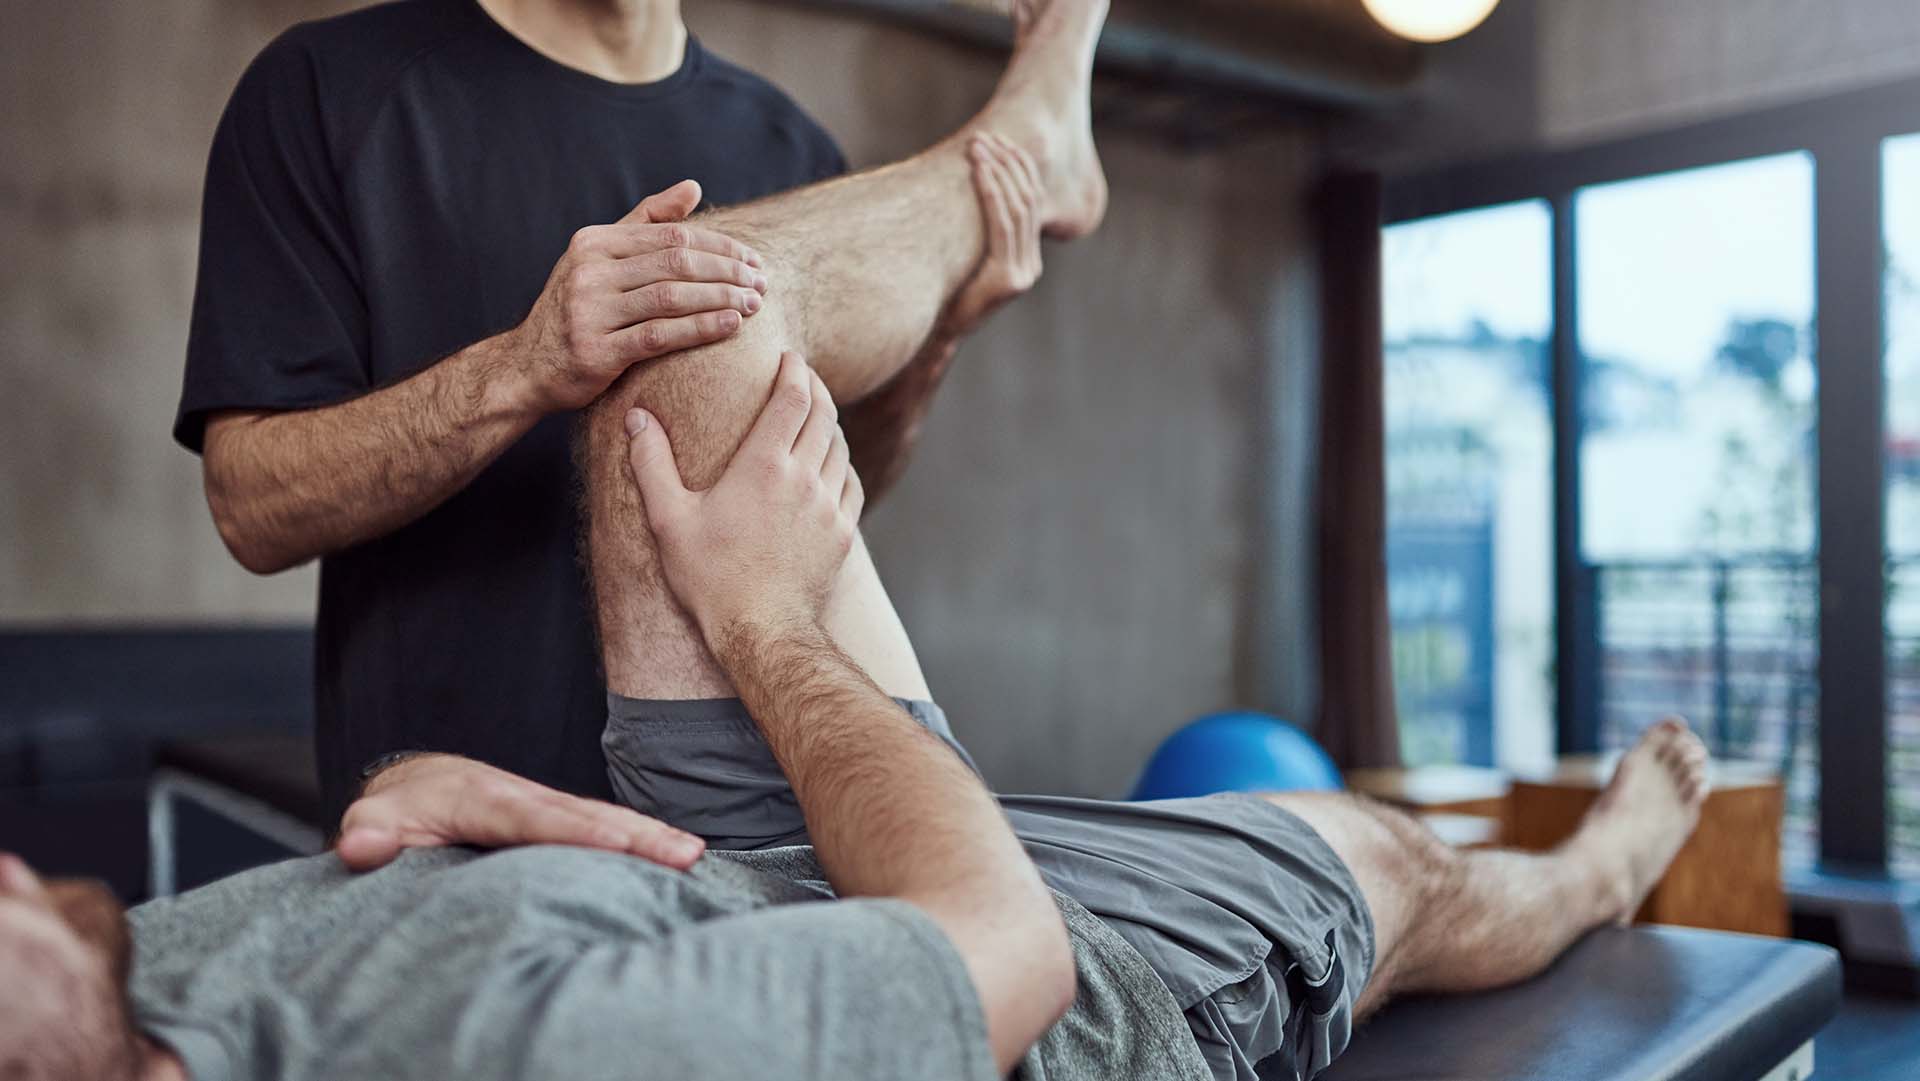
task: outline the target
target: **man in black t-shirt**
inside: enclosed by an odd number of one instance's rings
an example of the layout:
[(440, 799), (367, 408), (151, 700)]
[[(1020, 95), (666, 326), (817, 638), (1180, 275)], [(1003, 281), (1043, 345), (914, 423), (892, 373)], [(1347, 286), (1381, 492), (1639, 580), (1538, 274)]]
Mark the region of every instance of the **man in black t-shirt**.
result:
[[(751, 212), (718, 230), (680, 223), (700, 201), (733, 204), (833, 177), (845, 168), (835, 144), (779, 90), (707, 53), (684, 29), (675, 0), (599, 5), (546, 0), (406, 0), (292, 28), (262, 52), (240, 81), (217, 130), (208, 168), (199, 273), (175, 438), (203, 455), (208, 499), (222, 536), (241, 563), (260, 574), (322, 559), (317, 634), (317, 744), (326, 806), (339, 812), (368, 763), (400, 749), (456, 752), (578, 794), (608, 793), (599, 743), (606, 705), (575, 547), (577, 482), (569, 452), (573, 415), (635, 363), (730, 337), (777, 316), (783, 328), (861, 326), (845, 343), (814, 335), (812, 357), (842, 402), (853, 456), (874, 489), (891, 479), (960, 330), (932, 319), (981, 252), (979, 212), (968, 184), (965, 133), (918, 158), (885, 200), (861, 195), (844, 211), (889, 242), (861, 252), (866, 278), (848, 282), (814, 260), (780, 262), (735, 239), (755, 231)], [(1090, 229), (1105, 201), (1085, 122), (1086, 79), (1100, 15), (1081, 0), (1075, 28), (1031, 55), (973, 127), (1019, 142), (1039, 163), (1029, 179), (1047, 190), (1046, 226), (1058, 236)], [(849, 635), (851, 653), (888, 686), (902, 669)], [(771, 370), (710, 388), (718, 399), (763, 392)], [(691, 663), (667, 640), (658, 662), (676, 681)], [(813, 222), (803, 202), (766, 212)], [(888, 274), (925, 260), (937, 272)]]

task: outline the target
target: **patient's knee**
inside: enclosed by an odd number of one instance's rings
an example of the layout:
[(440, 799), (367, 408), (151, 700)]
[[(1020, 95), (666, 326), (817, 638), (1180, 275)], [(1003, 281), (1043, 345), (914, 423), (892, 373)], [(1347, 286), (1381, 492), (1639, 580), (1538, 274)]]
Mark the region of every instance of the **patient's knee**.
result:
[(698, 490), (712, 484), (766, 402), (784, 347), (773, 323), (756, 327), (756, 316), (733, 339), (663, 356), (630, 368), (587, 408), (581, 435), (588, 457), (606, 454), (624, 462), (626, 412), (638, 406), (656, 417), (670, 438), (677, 464), (687, 485)]

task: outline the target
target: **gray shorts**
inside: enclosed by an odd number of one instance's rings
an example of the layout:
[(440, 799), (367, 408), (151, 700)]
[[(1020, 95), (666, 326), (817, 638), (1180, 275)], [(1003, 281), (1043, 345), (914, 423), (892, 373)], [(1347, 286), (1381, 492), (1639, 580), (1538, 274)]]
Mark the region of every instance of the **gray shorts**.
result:
[[(1131, 802), (1036, 796), (1000, 796), (1009, 820), (1048, 884), (1098, 916), (1146, 959), (1183, 1009), (1202, 1053), (1219, 1081), (1313, 1077), (1346, 1048), (1355, 1004), (1373, 966), (1373, 921), (1355, 880), (1324, 840), (1297, 817), (1254, 796), (1224, 794), (1190, 799)], [(750, 849), (809, 843), (798, 804), (758, 730), (738, 700), (642, 701), (611, 695), (603, 745), (614, 790), (626, 804), (704, 837), (717, 849)], [(917, 720), (967, 758), (938, 707), (929, 702), (900, 701)]]

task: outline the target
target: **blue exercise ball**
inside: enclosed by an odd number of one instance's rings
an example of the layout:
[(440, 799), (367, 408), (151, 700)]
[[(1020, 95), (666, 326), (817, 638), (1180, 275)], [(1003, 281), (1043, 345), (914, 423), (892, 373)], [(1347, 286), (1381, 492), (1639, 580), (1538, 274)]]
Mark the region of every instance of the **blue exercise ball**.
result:
[(1309, 735), (1284, 720), (1257, 712), (1234, 711), (1204, 715), (1171, 734), (1150, 757), (1130, 797), (1134, 800), (1177, 798), (1231, 791), (1339, 790), (1343, 781), (1331, 758)]

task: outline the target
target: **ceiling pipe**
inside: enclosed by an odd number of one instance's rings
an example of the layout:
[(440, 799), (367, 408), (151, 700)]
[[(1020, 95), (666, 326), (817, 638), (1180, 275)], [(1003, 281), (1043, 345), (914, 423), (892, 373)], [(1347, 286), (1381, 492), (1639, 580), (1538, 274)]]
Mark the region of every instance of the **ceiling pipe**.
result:
[[(1203, 90), (1273, 107), (1354, 110), (1376, 109), (1402, 101), (1419, 68), (1418, 52), (1374, 27), (1361, 12), (1359, 22), (1323, 11), (1247, 13), (1245, 6), (1203, 2), (1129, 6), (1105, 26), (1096, 55), (1096, 73), (1174, 91)], [(1011, 24), (1005, 17), (942, 0), (762, 0), (767, 2), (863, 17), (915, 29), (965, 46), (1004, 51), (1012, 46)], [(1259, 28), (1258, 36), (1285, 43), (1285, 48), (1255, 52), (1206, 39), (1251, 37), (1236, 22)]]

